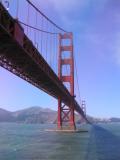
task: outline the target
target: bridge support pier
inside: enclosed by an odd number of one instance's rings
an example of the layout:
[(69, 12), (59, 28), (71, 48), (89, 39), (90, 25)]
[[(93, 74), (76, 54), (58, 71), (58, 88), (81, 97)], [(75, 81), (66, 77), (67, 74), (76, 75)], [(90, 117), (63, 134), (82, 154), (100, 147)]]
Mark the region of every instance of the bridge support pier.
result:
[(71, 107), (64, 105), (66, 104), (62, 104), (60, 98), (58, 101), (58, 129), (61, 130), (75, 130), (76, 129), (74, 117), (74, 110), (73, 106), (69, 106)]
[[(74, 66), (73, 49), (73, 37), (72, 33), (67, 33), (63, 34), (59, 34), (59, 49), (58, 66), (58, 76), (59, 78), (69, 91), (73, 98), (70, 103), (72, 105), (68, 106), (63, 103), (61, 98), (58, 99), (58, 129), (61, 130), (75, 130), (76, 128), (75, 124), (74, 111), (74, 106), (73, 102), (74, 96)], [(65, 66), (67, 70), (65, 73)]]

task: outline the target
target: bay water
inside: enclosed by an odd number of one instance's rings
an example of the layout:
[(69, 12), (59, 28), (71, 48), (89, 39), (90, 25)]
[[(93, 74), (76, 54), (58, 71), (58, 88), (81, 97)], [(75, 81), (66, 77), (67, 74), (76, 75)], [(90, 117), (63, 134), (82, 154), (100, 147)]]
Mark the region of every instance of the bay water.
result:
[(45, 131), (45, 129), (53, 128), (57, 127), (55, 125), (33, 124), (6, 123), (0, 123), (0, 160), (120, 160), (120, 123), (107, 124), (87, 125), (78, 126), (78, 128), (85, 128), (83, 129), (89, 132), (68, 133), (64, 133), (52, 132)]

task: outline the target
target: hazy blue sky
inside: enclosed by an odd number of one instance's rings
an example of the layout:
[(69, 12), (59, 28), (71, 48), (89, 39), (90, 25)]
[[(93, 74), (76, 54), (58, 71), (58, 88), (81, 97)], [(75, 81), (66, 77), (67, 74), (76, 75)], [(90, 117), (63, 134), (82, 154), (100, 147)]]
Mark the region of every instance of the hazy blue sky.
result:
[[(74, 34), (74, 40), (75, 56), (77, 61), (77, 65), (79, 78), (79, 82), (81, 97), (86, 100), (87, 106), (87, 113), (93, 116), (106, 117), (115, 116), (120, 117), (120, 52), (120, 0), (45, 0), (47, 1), (39, 0), (34, 0), (34, 3), (49, 17), (58, 24), (69, 31), (72, 31)], [(57, 102), (51, 97), (24, 81), (12, 74), (5, 70), (0, 67), (0, 107), (10, 110), (15, 110), (25, 108), (31, 106), (36, 106), (49, 107), (57, 110)]]

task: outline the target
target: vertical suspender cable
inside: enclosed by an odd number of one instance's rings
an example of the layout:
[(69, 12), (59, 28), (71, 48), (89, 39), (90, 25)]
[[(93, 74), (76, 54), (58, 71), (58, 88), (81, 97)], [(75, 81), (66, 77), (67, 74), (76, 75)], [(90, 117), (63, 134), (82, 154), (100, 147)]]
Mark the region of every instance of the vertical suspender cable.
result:
[[(54, 70), (54, 58), (53, 60), (54, 54), (54, 45), (53, 38), (54, 38), (52, 34), (51, 36), (51, 48), (52, 46), (51, 53), (51, 57), (52, 67)], [(53, 28), (51, 28), (52, 30), (53, 32)], [(53, 27), (53, 26), (52, 25), (52, 27)]]
[[(47, 56), (48, 56), (47, 51), (48, 53), (48, 34), (46, 34), (46, 57), (46, 61), (48, 61), (48, 57)], [(48, 21), (46, 21), (46, 27), (48, 30)]]
[(78, 91), (79, 101), (80, 99), (80, 105), (81, 103), (81, 98), (79, 85), (78, 78), (78, 74), (77, 70), (76, 59), (74, 55), (75, 68), (76, 72), (75, 70), (76, 75), (76, 79)]
[[(30, 7), (28, 2), (28, 8), (27, 19), (27, 23), (29, 26), (29, 8), (30, 10), (29, 6)], [(28, 31), (29, 27), (27, 25), (27, 34), (28, 36)]]
[[(50, 37), (51, 35), (48, 34), (48, 63), (50, 66), (50, 48), (51, 44)], [(48, 23), (48, 32), (50, 30), (49, 21)]]
[(17, 4), (16, 17), (17, 21), (19, 19), (18, 15), (19, 17), (19, 0), (17, 0)]
[[(58, 71), (58, 66), (57, 68), (58, 64), (58, 50), (57, 41), (58, 37), (56, 33), (55, 38), (55, 60), (56, 72), (57, 75)], [(55, 30), (56, 32), (56, 27)]]
[(56, 72), (58, 75), (58, 33), (56, 36)]
[[(53, 63), (54, 67), (54, 71), (56, 74), (56, 68), (55, 63), (56, 65), (55, 60), (56, 62), (56, 56), (55, 51), (56, 53), (55, 46), (55, 40), (56, 36), (54, 34), (53, 37), (53, 61), (54, 65)], [(53, 32), (55, 32), (55, 26), (53, 29)]]
[[(50, 36), (50, 65), (52, 68), (52, 36)], [(51, 33), (51, 29), (50, 27), (50, 31)]]
[[(53, 58), (54, 64), (54, 71), (56, 74), (56, 65), (55, 67), (56, 61), (55, 63), (56, 59), (56, 53), (55, 44), (55, 40), (56, 36), (54, 34), (53, 36), (54, 48), (53, 47), (54, 58), (53, 56), (54, 60)], [(55, 31), (55, 26), (54, 28), (54, 33)]]
[[(43, 42), (43, 32), (41, 32), (41, 55), (43, 52), (43, 48), (42, 46)], [(44, 21), (43, 16), (41, 16), (41, 28), (43, 31), (43, 23)]]
[[(38, 35), (37, 30), (34, 30), (34, 40), (35, 46), (38, 50), (38, 48), (37, 35)], [(35, 25), (36, 29), (37, 27), (37, 10), (36, 12)]]

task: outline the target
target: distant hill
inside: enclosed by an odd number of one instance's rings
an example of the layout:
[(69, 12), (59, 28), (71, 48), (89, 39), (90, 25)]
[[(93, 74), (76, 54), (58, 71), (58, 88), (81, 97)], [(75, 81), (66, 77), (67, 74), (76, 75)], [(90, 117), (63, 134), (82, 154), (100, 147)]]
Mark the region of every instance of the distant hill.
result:
[[(48, 108), (37, 107), (35, 106), (36, 107), (31, 107), (26, 109), (15, 111), (17, 112), (10, 112), (6, 110), (0, 109), (0, 122), (10, 122), (27, 123), (56, 123), (57, 121), (57, 111), (52, 110)], [(78, 115), (76, 115), (76, 122), (77, 120), (79, 124), (79, 122), (80, 116)]]
[(13, 118), (12, 112), (7, 111), (1, 108), (0, 109), (0, 122), (10, 122), (8, 121), (13, 122), (14, 120), (14, 116)]
[(57, 112), (50, 109), (46, 108), (45, 109), (40, 107), (31, 107), (26, 109), (25, 109), (14, 112), (12, 112), (5, 110), (1, 108), (0, 109), (0, 122), (14, 122), (29, 123), (55, 123), (57, 116)]
[(54, 123), (55, 120), (57, 116), (57, 112), (50, 109), (46, 108), (45, 109), (40, 107), (31, 107), (26, 109), (18, 111), (12, 113), (12, 115), (15, 119), (16, 122), (33, 123)]
[(110, 118), (110, 121), (113, 122), (120, 122), (120, 118)]
[[(27, 123), (56, 123), (57, 121), (57, 111), (52, 110), (48, 108), (44, 108), (35, 106), (36, 107), (31, 107), (26, 109), (15, 111), (17, 112), (12, 112), (5, 110), (1, 108), (0, 109), (0, 122), (10, 122)], [(87, 115), (88, 120), (93, 123), (106, 122), (104, 123), (113, 122), (120, 122), (120, 118), (113, 118), (107, 119), (95, 118)], [(81, 123), (81, 119), (80, 115), (76, 114), (75, 117), (77, 123)]]

